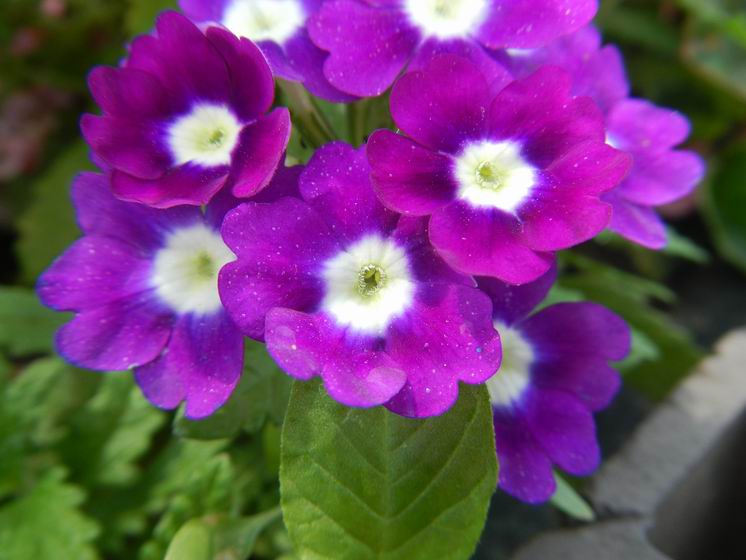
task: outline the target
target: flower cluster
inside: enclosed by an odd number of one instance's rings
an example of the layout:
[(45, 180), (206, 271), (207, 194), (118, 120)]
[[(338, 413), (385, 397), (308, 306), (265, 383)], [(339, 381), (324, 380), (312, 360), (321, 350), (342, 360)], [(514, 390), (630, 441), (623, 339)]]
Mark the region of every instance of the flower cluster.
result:
[[(243, 337), (259, 340), (286, 373), (300, 381), (320, 376), (329, 395), (349, 407), (385, 406), (396, 414), (419, 418), (443, 414), (458, 400), (459, 382), (487, 385), (493, 407), (496, 444), (501, 463), (500, 486), (526, 502), (546, 501), (554, 490), (553, 464), (575, 476), (590, 473), (600, 462), (592, 414), (609, 404), (620, 383), (610, 363), (626, 357), (630, 333), (621, 318), (593, 303), (556, 304), (535, 312), (556, 279), (556, 252), (581, 244), (608, 228), (651, 248), (665, 244), (665, 231), (653, 208), (687, 194), (701, 178), (703, 165), (693, 153), (673, 149), (688, 135), (684, 118), (630, 97), (618, 51), (602, 46), (595, 30), (586, 26), (598, 6), (590, 0), (181, 0), (182, 13), (161, 14), (152, 33), (135, 39), (120, 67), (94, 69), (89, 84), (102, 115), (85, 115), (81, 128), (101, 173), (80, 175), (72, 189), (82, 235), (39, 279), (38, 292), (46, 306), (76, 314), (57, 334), (59, 353), (81, 367), (106, 371), (132, 368), (144, 394), (154, 405), (171, 410), (184, 402), (187, 418), (209, 417), (228, 400), (243, 371)], [(337, 140), (318, 148), (305, 166), (284, 167), (292, 125), (287, 108), (274, 107), (275, 77), (302, 83), (308, 91), (331, 102), (351, 103), (390, 90), (390, 111), (396, 130), (376, 130), (361, 148)]]

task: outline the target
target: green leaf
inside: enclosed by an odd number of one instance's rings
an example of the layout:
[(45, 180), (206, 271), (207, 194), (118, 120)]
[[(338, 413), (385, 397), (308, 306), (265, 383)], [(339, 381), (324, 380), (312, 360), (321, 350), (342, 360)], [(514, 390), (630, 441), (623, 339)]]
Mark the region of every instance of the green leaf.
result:
[(684, 56), (688, 64), (697, 72), (714, 83), (738, 96), (742, 99), (746, 99), (746, 18), (743, 22), (743, 34), (736, 32), (730, 35), (723, 33), (716, 27), (712, 27), (698, 23), (689, 27), (683, 50)]
[(672, 228), (667, 228), (668, 242), (667, 246), (663, 249), (663, 253), (672, 256), (688, 260), (700, 264), (707, 264), (710, 260), (710, 255), (707, 250), (702, 247), (689, 238), (682, 235)]
[(41, 305), (34, 292), (26, 288), (14, 287), (1, 287), (0, 292), (0, 348), (13, 357), (22, 357), (53, 352), (53, 339), (55, 331), (70, 317), (66, 314), (58, 313), (48, 309)]
[(201, 520), (191, 520), (184, 525), (176, 534), (173, 540), (169, 546), (165, 556), (165, 560), (213, 560), (213, 530)]
[(72, 180), (80, 172), (91, 168), (88, 156), (88, 149), (84, 142), (77, 142), (62, 154), (38, 180), (33, 189), (34, 193), (33, 202), (18, 221), (19, 237), (16, 247), (16, 252), (20, 260), (24, 282), (34, 283), (39, 274), (79, 236), (79, 231), (75, 220), (74, 211), (69, 197)]
[(459, 402), (444, 416), (419, 420), (403, 418), (381, 407), (366, 410), (346, 408), (330, 399), (319, 382), (295, 382), (282, 433), (282, 461), (280, 475), (284, 520), (299, 556), (303, 558), (411, 560), (441, 558), (457, 559), (470, 558), (483, 527), (490, 499), (496, 486), (497, 469), (491, 411), (486, 387), (461, 385)]
[(266, 527), (280, 518), (281, 511), (279, 507), (272, 510), (249, 517), (237, 518), (232, 518), (225, 516), (210, 516), (198, 519), (193, 519), (184, 524), (175, 535), (166, 553), (165, 560), (247, 560), (253, 551), (256, 539)]
[(99, 558), (91, 545), (98, 533), (97, 525), (77, 509), (85, 498), (83, 492), (76, 487), (64, 482), (64, 470), (54, 469), (49, 472), (28, 494), (0, 508), (0, 557), (4, 560), (91, 560)]
[(174, 430), (178, 436), (196, 439), (221, 439), (234, 437), (242, 430), (252, 433), (258, 432), (268, 419), (279, 425), (283, 419), (289, 396), (292, 379), (279, 369), (268, 353), (264, 345), (249, 339), (246, 343), (244, 370), (240, 383), (227, 403), (209, 418), (199, 421), (193, 421), (186, 419), (181, 411), (175, 421)]
[(564, 478), (555, 473), (555, 477), (557, 489), (551, 500), (552, 505), (569, 516), (579, 520), (589, 522), (595, 520), (595, 514), (593, 510), (590, 506)]
[(139, 468), (134, 464), (147, 450), (155, 433), (165, 420), (165, 414), (152, 407), (144, 398), (128, 372), (103, 373), (99, 391), (72, 419), (67, 439), (61, 445), (61, 451), (77, 480), (84, 481), (87, 486), (102, 485), (125, 485), (130, 483), (138, 476)]
[(249, 517), (244, 517), (236, 519), (222, 519), (217, 522), (215, 529), (215, 537), (213, 558), (221, 560), (247, 560), (253, 552), (257, 538), (268, 526), (281, 518), (281, 509), (277, 507), (271, 510)]
[(735, 265), (746, 271), (746, 215), (743, 210), (746, 206), (746, 143), (741, 143), (724, 154), (717, 170), (707, 188), (705, 204), (705, 214), (713, 234), (715, 242), (721, 254)]
[(151, 31), (154, 27), (156, 18), (159, 13), (168, 9), (177, 9), (177, 0), (129, 0), (129, 8), (126, 15), (125, 29), (129, 35), (134, 35)]

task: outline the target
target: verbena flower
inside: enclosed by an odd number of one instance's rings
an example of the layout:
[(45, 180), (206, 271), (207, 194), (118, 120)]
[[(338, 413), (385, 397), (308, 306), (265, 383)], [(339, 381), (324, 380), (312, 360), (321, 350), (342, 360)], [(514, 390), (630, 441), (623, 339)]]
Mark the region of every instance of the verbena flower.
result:
[(674, 149), (689, 136), (689, 124), (684, 116), (674, 111), (658, 107), (645, 100), (630, 98), (630, 90), (621, 55), (614, 46), (602, 47), (600, 35), (595, 28), (590, 26), (540, 49), (508, 52), (497, 57), (519, 77), (525, 75), (542, 64), (557, 64), (572, 73), (574, 94), (591, 96), (605, 112), (608, 144), (632, 154), (634, 162), (627, 178), (614, 190), (604, 195), (603, 199), (612, 205), (614, 210), (610, 229), (632, 241), (652, 249), (660, 249), (666, 245), (667, 237), (664, 223), (655, 211), (655, 207), (673, 202), (691, 193), (704, 176), (705, 166), (701, 157), (694, 152)]
[(302, 381), (320, 375), (331, 397), (346, 405), (365, 407), (383, 404), (399, 414), (416, 417), (436, 415), (446, 411), (458, 398), (458, 382), (481, 383), (496, 371), (500, 360), (500, 339), (492, 327), (490, 300), (476, 289), (472, 278), (455, 273), (433, 252), (427, 238), (426, 220), (396, 216), (377, 201), (369, 179), (370, 169), (363, 149), (357, 150), (343, 143), (332, 143), (317, 150), (300, 179), (301, 199), (286, 198), (270, 204), (247, 203), (227, 214), (222, 230), (225, 241), (238, 258), (220, 273), (220, 294), (229, 313), (245, 335), (266, 341), (268, 351), (285, 371)]
[(250, 197), (266, 186), (283, 157), (290, 135), (289, 111), (281, 107), (265, 115), (273, 103), (274, 83), (267, 61), (257, 47), (247, 40), (240, 40), (224, 29), (212, 26), (203, 33), (185, 17), (174, 12), (167, 12), (159, 17), (154, 35), (141, 36), (132, 43), (129, 55), (122, 68), (99, 67), (91, 73), (89, 83), (93, 96), (104, 112), (102, 116), (87, 115), (82, 118), (82, 132), (97, 157), (111, 169), (111, 188), (118, 198), (159, 207), (170, 207), (183, 204), (201, 205), (207, 203), (222, 188), (230, 189), (237, 197)]
[(496, 277), (516, 285), (534, 280), (547, 271), (554, 261), (553, 253), (590, 239), (608, 226), (612, 208), (599, 197), (617, 185), (630, 165), (629, 156), (606, 145), (602, 115), (590, 98), (571, 96), (569, 75), (557, 68), (545, 67), (525, 79), (512, 83), (495, 96), (490, 94), (486, 78), (475, 65), (460, 57), (440, 54), (422, 71), (409, 73), (398, 81), (391, 95), (391, 110), (395, 123), (408, 137), (388, 131), (376, 131), (369, 140), (368, 151), (376, 192), (386, 206), (404, 214), (431, 217), (428, 235), (439, 253), (453, 268), (468, 274)]
[(306, 24), (309, 17), (319, 9), (324, 0), (180, 0), (180, 7), (189, 18), (202, 25), (221, 25), (240, 37), (245, 37), (255, 42), (266, 56), (275, 75), (288, 80), (301, 82), (313, 94), (333, 102), (351, 102), (355, 97), (341, 92), (330, 84), (323, 74), (323, 66), (328, 54), (313, 44), (308, 35)]
[(602, 306), (592, 303), (562, 303), (549, 306), (531, 315), (531, 311), (542, 301), (552, 284), (555, 274), (553, 270), (535, 282), (519, 287), (509, 286), (495, 279), (479, 279), (479, 286), (493, 300), (495, 325), (503, 341), (503, 362), (498, 373), (487, 382), (493, 409), (497, 453), (500, 465), (499, 487), (525, 502), (536, 503), (548, 500), (555, 491), (553, 465), (573, 475), (588, 475), (599, 466), (600, 456), (592, 413), (606, 408), (621, 385), (619, 375), (608, 363), (626, 357), (630, 346), (630, 331), (622, 319)]
[[(191, 206), (157, 209), (117, 200), (111, 195), (107, 176), (86, 172), (75, 180), (72, 195), (83, 236), (52, 264), (39, 280), (37, 290), (43, 303), (56, 310), (75, 312), (75, 317), (58, 331), (56, 341), (59, 353), (70, 362), (84, 368), (105, 371), (135, 369), (136, 379), (147, 398), (158, 407), (173, 408), (185, 400), (187, 417), (194, 418), (209, 416), (228, 399), (240, 376), (243, 362), (243, 337), (223, 308), (218, 293), (217, 276), (221, 266), (236, 258), (221, 240), (219, 229), (224, 213), (238, 202), (227, 193), (222, 193), (203, 211)], [(292, 191), (294, 170), (282, 170), (273, 185), (262, 194), (263, 199)]]
[(378, 95), (386, 91), (409, 63), (418, 68), (436, 53), (451, 52), (467, 57), (479, 63), (496, 78), (503, 72), (487, 54), (485, 48), (538, 47), (562, 35), (576, 30), (592, 18), (597, 8), (597, 0), (327, 0), (309, 23), (309, 32), (314, 43), (331, 53), (324, 67), (324, 72), (331, 83), (341, 90), (360, 96)]

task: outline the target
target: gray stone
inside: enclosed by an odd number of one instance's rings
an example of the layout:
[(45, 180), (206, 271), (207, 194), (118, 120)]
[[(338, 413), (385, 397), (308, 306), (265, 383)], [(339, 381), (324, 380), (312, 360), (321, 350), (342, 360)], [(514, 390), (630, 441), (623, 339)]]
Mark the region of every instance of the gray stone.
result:
[(746, 330), (739, 330), (728, 335), (717, 344), (715, 352), (643, 423), (620, 453), (607, 462), (591, 483), (589, 497), (596, 510), (602, 514), (604, 521), (578, 528), (547, 533), (528, 543), (514, 556), (514, 560), (663, 560), (671, 558), (697, 557), (694, 549), (706, 542), (706, 535), (699, 535), (714, 507), (727, 501), (729, 488), (716, 488), (716, 481), (740, 468), (740, 452), (734, 455), (746, 433)]

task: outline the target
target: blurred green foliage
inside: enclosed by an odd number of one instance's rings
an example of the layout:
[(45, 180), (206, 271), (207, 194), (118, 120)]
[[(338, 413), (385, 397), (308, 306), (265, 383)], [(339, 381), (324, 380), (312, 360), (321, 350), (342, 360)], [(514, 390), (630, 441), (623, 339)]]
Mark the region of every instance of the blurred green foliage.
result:
[[(78, 235), (68, 196), (71, 177), (90, 165), (78, 131), (79, 114), (93, 108), (84, 80), (92, 65), (117, 62), (124, 54), (128, 37), (149, 30), (157, 11), (175, 5), (175, 0), (0, 0), (0, 232), (3, 242), (0, 276), (7, 285), (0, 290), (0, 560), (50, 560), (195, 558), (294, 558), (288, 537), (278, 518), (279, 429), (289, 394), (289, 384), (259, 345), (247, 345), (247, 376), (231, 402), (216, 417), (197, 423), (149, 407), (127, 373), (96, 374), (76, 369), (53, 356), (52, 335), (65, 318), (41, 308), (30, 289), (41, 270)], [(683, 267), (702, 266), (721, 257), (746, 271), (746, 6), (742, 0), (604, 0), (598, 20), (607, 40), (622, 46), (635, 94), (687, 113), (694, 127), (689, 145), (706, 157), (711, 171), (705, 184), (691, 204), (669, 210), (669, 216), (695, 215), (675, 224), (671, 246), (660, 255), (638, 248), (610, 235), (562, 258), (562, 283), (552, 292), (552, 301), (591, 298), (621, 313), (634, 328), (634, 354), (621, 365), (629, 385), (652, 399), (661, 399), (703, 355), (688, 333), (668, 315), (678, 296), (667, 287)], [(337, 107), (319, 104), (332, 130), (348, 130), (358, 138), (366, 127), (353, 115), (346, 121)], [(566, 484), (556, 502), (564, 511), (581, 518), (593, 515)], [(292, 155), (303, 162), (311, 151), (294, 134)], [(375, 123), (386, 123), (385, 98), (373, 100)], [(700, 218), (708, 226), (709, 235), (699, 228)]]

